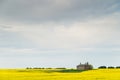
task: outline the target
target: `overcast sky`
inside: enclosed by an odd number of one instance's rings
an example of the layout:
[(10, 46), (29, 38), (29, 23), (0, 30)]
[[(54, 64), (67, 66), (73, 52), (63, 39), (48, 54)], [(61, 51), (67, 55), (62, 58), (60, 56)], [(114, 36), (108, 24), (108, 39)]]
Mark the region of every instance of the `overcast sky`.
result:
[(80, 62), (83, 63), (87, 62), (87, 61), (92, 64), (96, 67), (103, 65), (110, 66), (120, 66), (120, 10), (120, 0), (0, 0), (0, 68), (12, 68), (35, 67), (68, 67), (75, 68)]

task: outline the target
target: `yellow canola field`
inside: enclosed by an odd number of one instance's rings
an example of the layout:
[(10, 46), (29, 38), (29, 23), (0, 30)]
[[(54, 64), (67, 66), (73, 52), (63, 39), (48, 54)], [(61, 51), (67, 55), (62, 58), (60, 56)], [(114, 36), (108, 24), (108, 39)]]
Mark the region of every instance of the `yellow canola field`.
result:
[(29, 70), (25, 69), (1, 69), (0, 72), (0, 80), (120, 80), (120, 69), (104, 69), (92, 70), (80, 72), (58, 72), (53, 70), (52, 72), (49, 72), (49, 69), (47, 73), (46, 71), (48, 70), (43, 71), (45, 70), (41, 70), (27, 69)]

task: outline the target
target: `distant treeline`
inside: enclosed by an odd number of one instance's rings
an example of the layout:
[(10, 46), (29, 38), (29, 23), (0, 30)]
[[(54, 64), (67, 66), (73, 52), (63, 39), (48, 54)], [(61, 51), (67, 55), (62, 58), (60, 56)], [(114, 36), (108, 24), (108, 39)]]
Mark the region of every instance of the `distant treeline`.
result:
[(97, 68), (100, 69), (116, 69), (114, 68), (119, 69), (120, 69), (120, 66), (115, 66), (117, 67), (111, 66), (106, 67), (108, 66), (101, 66)]
[(76, 73), (85, 71), (87, 70), (79, 70), (71, 68), (61, 68), (63, 67), (57, 68), (47, 68), (41, 67), (43, 68), (35, 67), (32, 68), (30, 67), (25, 68), (29, 71), (29, 70), (33, 70), (34, 71), (35, 70), (48, 73), (56, 72), (67, 73)]
[[(68, 69), (64, 67), (53, 68), (49, 67), (50, 68), (40, 67), (26, 67), (26, 69)], [(115, 66), (117, 67), (111, 66), (107, 66), (109, 67), (105, 66), (99, 66), (98, 69), (120, 69), (120, 66)]]
[(63, 67), (57, 68), (50, 68), (38, 67), (32, 67), (34, 68), (30, 67), (25, 68), (28, 69), (67, 69)]

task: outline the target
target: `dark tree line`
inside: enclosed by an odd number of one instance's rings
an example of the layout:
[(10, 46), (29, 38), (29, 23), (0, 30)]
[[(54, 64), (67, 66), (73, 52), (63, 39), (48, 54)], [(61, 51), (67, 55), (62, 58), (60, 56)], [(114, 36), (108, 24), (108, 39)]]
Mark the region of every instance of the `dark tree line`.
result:
[(30, 67), (25, 68), (28, 69), (67, 69), (63, 67), (57, 68), (50, 68), (38, 67), (32, 67), (34, 68)]
[(111, 66), (106, 67), (108, 66), (99, 66), (98, 69), (116, 69), (114, 68), (119, 69), (120, 69), (120, 66), (115, 66), (117, 67)]

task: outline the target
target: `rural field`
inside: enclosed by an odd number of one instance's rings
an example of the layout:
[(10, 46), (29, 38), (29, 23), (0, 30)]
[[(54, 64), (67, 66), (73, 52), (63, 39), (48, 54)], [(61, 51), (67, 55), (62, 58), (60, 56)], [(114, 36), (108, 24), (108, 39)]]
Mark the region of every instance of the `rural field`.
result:
[(68, 69), (64, 70), (58, 69), (0, 69), (0, 80), (120, 80), (120, 69), (100, 69), (85, 71), (70, 70)]

